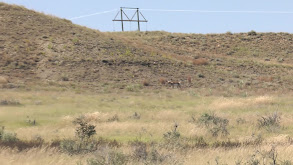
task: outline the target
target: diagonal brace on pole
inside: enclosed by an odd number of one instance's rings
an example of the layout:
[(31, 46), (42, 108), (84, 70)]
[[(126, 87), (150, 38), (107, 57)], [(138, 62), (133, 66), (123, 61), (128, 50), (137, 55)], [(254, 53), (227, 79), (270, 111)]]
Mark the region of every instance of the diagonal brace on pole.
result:
[[(113, 20), (111, 21), (117, 21), (121, 22), (122, 30), (123, 32), (124, 30), (124, 24), (122, 23), (127, 22), (137, 22), (138, 24), (138, 31), (140, 31), (140, 23), (143, 22), (148, 22), (144, 16), (139, 10), (139, 8), (135, 8), (121, 7), (120, 9)], [(136, 10), (136, 12), (134, 14), (130, 20), (128, 16), (124, 11), (125, 10)], [(117, 19), (117, 18), (120, 13), (121, 18), (119, 19)], [(123, 15), (126, 16), (127, 19), (124, 19)], [(134, 19), (135, 16), (137, 16), (137, 19)], [(139, 19), (142, 18), (139, 16), (142, 16), (143, 19)]]

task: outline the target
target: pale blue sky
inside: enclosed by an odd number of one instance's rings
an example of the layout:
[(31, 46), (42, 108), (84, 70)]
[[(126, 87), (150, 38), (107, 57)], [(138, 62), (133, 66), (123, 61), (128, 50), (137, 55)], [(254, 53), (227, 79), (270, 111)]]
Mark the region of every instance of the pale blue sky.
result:
[[(19, 4), (31, 9), (60, 17), (69, 19), (75, 17), (89, 14), (117, 9), (123, 6), (128, 7), (138, 7), (142, 9), (155, 9), (178, 10), (194, 10), (217, 11), (279, 11), (292, 12), (287, 14), (257, 13), (207, 13), (185, 12), (170, 12), (148, 11), (141, 11), (148, 20), (147, 30), (151, 31), (156, 30), (162, 30), (171, 32), (194, 33), (224, 33), (228, 31), (233, 32), (246, 32), (253, 30), (260, 32), (288, 32), (293, 33), (293, 0), (107, 0), (103, 1), (99, 0), (52, 0), (48, 1), (42, 0), (0, 0), (7, 3)], [(117, 12), (110, 12), (104, 14), (91, 16), (73, 20), (74, 23), (86, 26), (103, 31), (117, 31), (121, 30), (120, 23), (113, 23), (112, 20), (115, 16)], [(126, 30), (136, 30), (136, 24), (125, 23)], [(142, 24), (142, 30), (146, 30), (146, 24)]]

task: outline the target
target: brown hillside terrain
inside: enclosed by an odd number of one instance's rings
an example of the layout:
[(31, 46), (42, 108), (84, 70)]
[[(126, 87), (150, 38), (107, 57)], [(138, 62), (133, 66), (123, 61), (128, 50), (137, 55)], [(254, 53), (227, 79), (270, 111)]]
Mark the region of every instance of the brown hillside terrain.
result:
[(234, 34), (230, 33), (222, 34), (176, 34), (164, 32), (137, 32), (115, 33), (104, 33), (74, 24), (67, 20), (45, 15), (22, 7), (0, 3), (0, 76), (6, 79), (7, 83), (0, 84), (3, 88), (22, 87), (28, 88), (36, 84), (46, 85), (46, 84), (100, 91), (112, 89), (130, 89), (129, 87), (139, 83), (139, 89), (144, 85), (151, 89), (166, 88), (162, 81), (171, 79), (181, 81), (183, 89), (189, 88), (201, 90), (205, 89), (238, 93), (245, 92), (285, 92), (292, 91), (293, 85), (292, 69), (293, 65), (293, 34), (283, 33), (257, 33), (253, 32)]

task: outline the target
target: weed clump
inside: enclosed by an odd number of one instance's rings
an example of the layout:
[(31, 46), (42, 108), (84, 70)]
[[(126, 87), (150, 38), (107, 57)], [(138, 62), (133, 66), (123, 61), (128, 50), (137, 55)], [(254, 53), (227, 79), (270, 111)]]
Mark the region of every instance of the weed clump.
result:
[(257, 35), (256, 31), (252, 30), (249, 32), (248, 31), (248, 35), (251, 36), (256, 36)]
[(87, 123), (88, 122), (86, 122), (82, 120), (78, 122), (79, 126), (77, 127), (75, 132), (77, 137), (82, 141), (88, 141), (92, 136), (96, 134), (95, 126)]
[(0, 105), (7, 106), (18, 106), (22, 104), (19, 102), (19, 101), (11, 99), (12, 100), (5, 99), (4, 100), (0, 100)]
[(280, 122), (281, 118), (279, 114), (280, 113), (275, 112), (274, 113), (267, 116), (263, 116), (259, 119), (258, 120), (258, 126), (259, 128), (263, 128), (265, 129), (269, 132), (274, 132), (279, 130), (280, 126)]
[(101, 154), (96, 155), (95, 158), (91, 158), (87, 160), (87, 164), (90, 165), (123, 165), (127, 164), (129, 160), (128, 156), (120, 152), (116, 151), (108, 151), (108, 152)]
[(15, 142), (19, 140), (16, 135), (16, 133), (13, 133), (5, 132), (5, 127), (2, 127), (0, 130), (0, 141), (5, 143), (9, 142), (7, 143)]
[(91, 139), (92, 136), (96, 134), (95, 126), (90, 124), (83, 119), (85, 118), (79, 117), (72, 122), (79, 125), (76, 127), (75, 134), (77, 138), (77, 139), (70, 140), (72, 139), (65, 139), (60, 142), (60, 148), (64, 151), (70, 154), (81, 153), (85, 153), (95, 151), (97, 148), (98, 143), (95, 140)]
[(137, 92), (141, 89), (142, 89), (143, 86), (140, 84), (136, 84), (132, 85), (128, 85), (126, 88), (127, 91), (132, 92)]
[(147, 143), (139, 141), (136, 140), (136, 141), (130, 143), (130, 144), (133, 149), (133, 151), (130, 157), (129, 162), (130, 161), (134, 164), (178, 164), (178, 160), (176, 160), (176, 158), (173, 159), (174, 156), (170, 153), (167, 154), (160, 152), (160, 146), (155, 145), (157, 144), (152, 144), (148, 145)]
[(229, 120), (227, 119), (216, 116), (214, 113), (204, 113), (198, 120), (198, 122), (202, 125), (207, 128), (212, 135), (212, 136), (216, 137), (220, 135), (225, 136), (229, 135), (229, 133), (227, 129), (228, 123), (229, 125)]
[(208, 146), (209, 145), (204, 138), (205, 137), (199, 136), (201, 137), (196, 137), (195, 140), (195, 147), (200, 148), (204, 148)]
[(176, 122), (174, 125), (174, 129), (170, 131), (166, 132), (168, 133), (163, 134), (165, 140), (166, 139), (168, 141), (176, 140), (180, 138), (180, 133), (177, 131), (178, 125)]
[(142, 117), (141, 116), (139, 113), (135, 112), (131, 117), (130, 115), (130, 118), (138, 120)]
[(117, 114), (116, 114), (110, 118), (106, 121), (111, 122), (117, 121), (118, 123), (120, 120)]

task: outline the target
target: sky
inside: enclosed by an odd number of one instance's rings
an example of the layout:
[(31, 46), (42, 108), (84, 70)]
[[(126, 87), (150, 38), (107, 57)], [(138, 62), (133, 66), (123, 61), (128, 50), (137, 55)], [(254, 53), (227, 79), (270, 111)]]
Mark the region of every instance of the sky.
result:
[[(52, 0), (48, 1), (42, 0), (0, 0), (0, 2), (5, 2), (11, 4), (17, 4), (33, 10), (63, 18), (69, 19), (81, 16), (87, 16), (81, 18), (72, 20), (73, 23), (85, 26), (102, 31), (121, 31), (121, 23), (112, 21), (118, 12), (120, 7), (131, 7), (140, 8), (142, 13), (148, 21), (148, 23), (141, 23), (141, 31), (163, 31), (183, 33), (223, 33), (230, 32), (234, 33), (243, 32), (247, 32), (253, 30), (259, 32), (286, 32), (293, 33), (293, 0), (82, 0)], [(124, 22), (125, 31), (137, 30), (137, 23)], [(126, 11), (129, 16), (133, 15), (135, 11)], [(184, 12), (181, 10), (189, 10)], [(144, 10), (146, 9), (153, 9), (151, 10)], [(199, 10), (205, 12), (198, 12)]]

